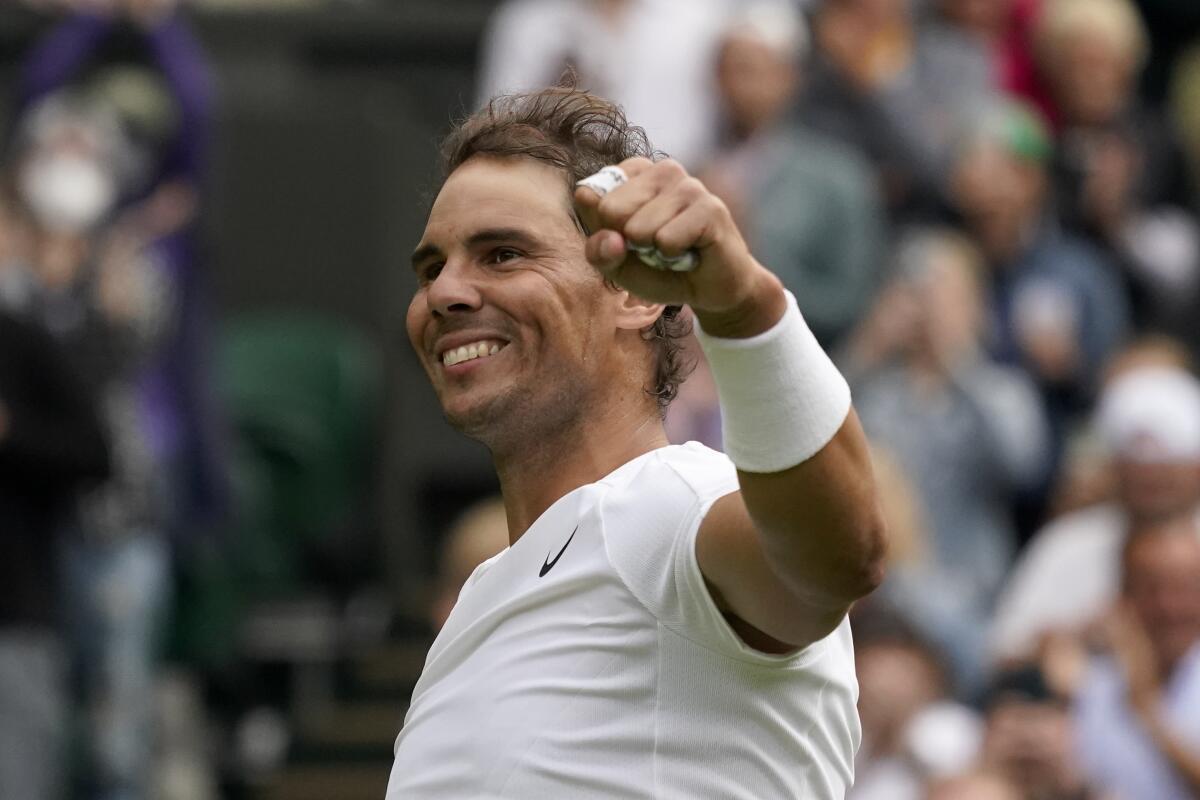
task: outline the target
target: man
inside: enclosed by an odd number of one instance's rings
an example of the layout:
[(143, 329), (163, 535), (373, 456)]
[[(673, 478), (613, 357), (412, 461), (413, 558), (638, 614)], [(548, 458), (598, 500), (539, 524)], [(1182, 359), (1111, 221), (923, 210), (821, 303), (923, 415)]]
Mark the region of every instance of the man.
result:
[[(419, 283), (408, 313), (407, 330), (451, 424), (490, 448), (500, 480), (511, 546), (472, 574), (428, 657), (397, 744), (388, 798), (635, 798), (841, 798), (852, 780), (852, 761), (860, 738), (847, 608), (881, 581), (884, 540), (865, 443), (844, 381), (820, 349), (778, 279), (752, 257), (724, 205), (673, 161), (649, 161), (650, 145), (615, 106), (585, 93), (559, 88), (497, 101), (462, 124), (444, 144), (446, 177), (412, 261)], [(722, 399), (728, 458), (698, 445), (667, 447), (661, 414), (679, 382), (677, 304), (690, 304)], [(652, 246), (671, 258), (691, 251), (699, 265), (691, 272), (658, 271), (627, 253), (627, 244)], [(607, 165), (619, 165), (629, 181), (604, 195), (574, 184)]]
[(1163, 115), (1141, 104), (1137, 81), (1148, 54), (1148, 36), (1137, 9), (1129, 0), (1061, 0), (1047, 5), (1032, 33), (1040, 68), (1056, 107), (1057, 139), (1050, 171), (1057, 214), (1066, 228), (1115, 256), (1130, 291), (1135, 321), (1139, 327), (1162, 330), (1191, 339), (1192, 344), (1200, 280), (1200, 232), (1190, 212), (1193, 201), (1187, 162), (1178, 134)]
[(1081, 758), (1087, 777), (1101, 790), (1119, 797), (1183, 800), (1200, 796), (1200, 541), (1194, 516), (1182, 515), (1133, 533), (1122, 551), (1122, 598), (1106, 625), (1112, 656), (1096, 660), (1084, 680), (1075, 711)]
[(1103, 615), (1119, 593), (1120, 551), (1129, 531), (1179, 515), (1200, 513), (1200, 382), (1184, 369), (1166, 366), (1135, 367), (1113, 379), (1101, 397), (1096, 422), (1097, 431), (1113, 461), (1117, 490), (1116, 502), (1097, 504), (1057, 518), (1036, 534), (1016, 564), (998, 602), (990, 636), (993, 658), (1004, 663), (1035, 657), (1049, 635), (1080, 636)]
[(1019, 788), (1026, 800), (1090, 800), (1095, 796), (1086, 785), (1079, 768), (1069, 706), (1049, 685), (1038, 666), (1028, 665), (1007, 670), (997, 675), (985, 698), (985, 730), (980, 755), (981, 764), (1006, 778)]
[(802, 16), (794, 8), (774, 2), (755, 2), (731, 19), (721, 38), (715, 73), (725, 131), (721, 147), (703, 175), (706, 185), (730, 207), (744, 236), (789, 289), (795, 291), (807, 324), (824, 346), (833, 348), (865, 310), (878, 286), (885, 232), (882, 197), (870, 164), (852, 149), (795, 123), (790, 112), (804, 77), (803, 60), (808, 49), (808, 34)]
[(1116, 267), (1103, 251), (1059, 228), (1053, 218), (1047, 169), (1053, 146), (1044, 122), (1032, 109), (1007, 101), (978, 116), (963, 140), (952, 178), (951, 202), (982, 249), (989, 275), (991, 350), (997, 358), (1028, 370), (1045, 396), (1056, 442), (1060, 444), (1067, 430), (1083, 408), (1089, 407), (1102, 366), (1120, 345), (1128, 327), (1127, 298)]
[[(63, 731), (69, 705), (65, 665), (56, 608), (60, 600), (55, 562), (62, 522), (82, 486), (105, 478), (110, 468), (109, 449), (92, 399), (52, 336), (30, 321), (0, 308), (0, 470), (0, 596), (0, 797), (42, 800), (63, 796), (62, 759), (67, 747)], [(0, 261), (0, 282), (8, 268)]]
[(949, 658), (958, 690), (969, 695), (984, 686), (983, 637), (997, 592), (1013, 556), (1016, 535), (1011, 510), (1015, 498), (1044, 481), (1048, 459), (1048, 428), (1038, 391), (1023, 371), (990, 359), (983, 346), (986, 336), (986, 305), (980, 255), (969, 240), (950, 230), (930, 229), (909, 232), (897, 249), (895, 275), (851, 340), (840, 363), (853, 388), (858, 413), (874, 445), (887, 447), (906, 471), (927, 516), (930, 547), (921, 561), (897, 566), (883, 590)]

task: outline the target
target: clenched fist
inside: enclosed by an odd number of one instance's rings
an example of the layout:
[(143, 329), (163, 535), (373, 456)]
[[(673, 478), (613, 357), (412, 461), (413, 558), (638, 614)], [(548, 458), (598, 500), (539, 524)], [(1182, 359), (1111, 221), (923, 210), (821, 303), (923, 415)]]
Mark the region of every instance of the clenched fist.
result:
[[(586, 258), (610, 280), (640, 297), (656, 302), (690, 305), (704, 330), (713, 335), (740, 339), (764, 331), (782, 317), (787, 305), (779, 280), (755, 260), (725, 204), (679, 164), (671, 160), (656, 162), (638, 156), (618, 164), (629, 180), (602, 196), (584, 185), (575, 190), (575, 201), (580, 217), (591, 234), (586, 244)], [(694, 250), (700, 264), (688, 273), (650, 268), (627, 245), (652, 246), (670, 258)]]

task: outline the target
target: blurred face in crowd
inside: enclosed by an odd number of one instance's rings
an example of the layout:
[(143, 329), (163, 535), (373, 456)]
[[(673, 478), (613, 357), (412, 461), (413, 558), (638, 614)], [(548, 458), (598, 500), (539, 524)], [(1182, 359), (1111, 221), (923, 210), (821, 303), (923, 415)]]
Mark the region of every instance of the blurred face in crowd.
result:
[(1189, 461), (1152, 461), (1120, 457), (1115, 463), (1115, 472), (1119, 496), (1124, 506), (1135, 520), (1158, 520), (1186, 512), (1200, 505), (1200, 463)]
[(495, 449), (535, 445), (586, 418), (599, 399), (626, 388), (635, 397), (648, 380), (650, 351), (639, 336), (619, 337), (621, 293), (611, 290), (584, 257), (585, 240), (573, 216), (562, 172), (534, 159), (474, 157), (452, 172), (437, 196), (412, 262), (419, 284), (408, 309), (407, 332), (452, 426)]
[(1160, 663), (1168, 673), (1192, 647), (1200, 642), (1200, 537), (1193, 516), (1188, 513), (1151, 530), (1132, 533), (1125, 551), (1124, 572), (1124, 594), (1144, 626)]
[(987, 714), (983, 753), (983, 761), (1014, 783), (1030, 798), (1046, 798), (1066, 796), (1079, 789), (1079, 779), (1073, 764), (1070, 716), (1065, 708), (1055, 702), (1037, 702), (1021, 697), (1002, 698)]
[(892, 753), (899, 745), (906, 726), (918, 711), (945, 694), (940, 672), (928, 655), (915, 645), (885, 641), (866, 644), (859, 648), (856, 657), (857, 672), (860, 688), (859, 710), (862, 722), (865, 746), (876, 754)]
[(958, 26), (974, 34), (989, 37), (1001, 33), (1007, 21), (1011, 5), (1011, 0), (941, 0), (940, 7), (943, 15)]
[(962, 154), (952, 177), (952, 192), (955, 203), (978, 237), (985, 250), (994, 255), (1002, 255), (1005, 250), (1019, 244), (1029, 223), (1040, 214), (1046, 182), (1045, 171), (1040, 163), (1018, 157), (998, 142), (980, 139), (967, 147)]
[(478, 566), (508, 546), (509, 542), (508, 526), (502, 501), (498, 498), (470, 508), (447, 534), (441, 549), (436, 590), (429, 612), (429, 619), (433, 630), (441, 630), (455, 604), (463, 586)]
[(1135, 58), (1128, 50), (1098, 32), (1081, 29), (1059, 37), (1045, 58), (1048, 81), (1067, 122), (1080, 125), (1102, 124), (1111, 120), (1124, 110), (1132, 97), (1137, 70)]
[(17, 189), (23, 204), (39, 227), (54, 233), (79, 234), (87, 232), (111, 210), (117, 199), (119, 187), (116, 175), (107, 153), (84, 117), (73, 121), (59, 123), (46, 132), (28, 148), (17, 167)]
[(956, 357), (968, 351), (976, 345), (982, 317), (980, 291), (971, 264), (967, 263), (963, 254), (954, 247), (944, 242), (935, 242), (927, 251), (924, 262), (909, 280), (915, 292), (921, 318), (915, 342), (917, 354), (938, 359)]
[(734, 33), (725, 39), (720, 51), (717, 70), (718, 87), (731, 124), (741, 135), (748, 135), (776, 121), (788, 108), (796, 91), (799, 80), (798, 66), (793, 58), (753, 36)]

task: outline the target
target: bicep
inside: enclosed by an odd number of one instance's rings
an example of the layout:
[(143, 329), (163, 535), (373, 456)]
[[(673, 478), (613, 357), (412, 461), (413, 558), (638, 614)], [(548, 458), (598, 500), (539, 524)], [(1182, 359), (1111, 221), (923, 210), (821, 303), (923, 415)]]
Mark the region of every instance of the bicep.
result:
[(837, 627), (848, 610), (848, 606), (819, 607), (806, 601), (787, 585), (772, 567), (740, 492), (734, 492), (715, 501), (700, 524), (696, 542), (696, 557), (706, 584), (715, 602), (735, 632), (749, 646), (767, 653), (783, 653), (802, 648), (825, 637)]

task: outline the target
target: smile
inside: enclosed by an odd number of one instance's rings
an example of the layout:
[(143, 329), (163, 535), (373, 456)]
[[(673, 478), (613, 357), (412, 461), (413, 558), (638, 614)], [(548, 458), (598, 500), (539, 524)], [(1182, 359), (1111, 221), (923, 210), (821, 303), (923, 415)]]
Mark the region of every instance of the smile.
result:
[(496, 354), (505, 346), (504, 342), (493, 340), (483, 340), (447, 350), (441, 354), (442, 365), (447, 367), (477, 359), (486, 358)]

